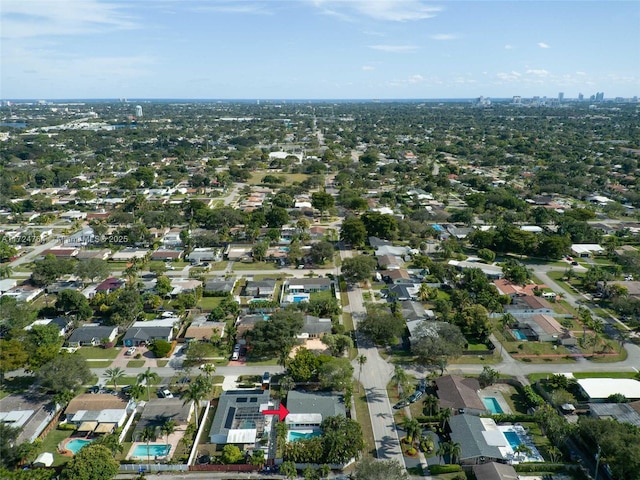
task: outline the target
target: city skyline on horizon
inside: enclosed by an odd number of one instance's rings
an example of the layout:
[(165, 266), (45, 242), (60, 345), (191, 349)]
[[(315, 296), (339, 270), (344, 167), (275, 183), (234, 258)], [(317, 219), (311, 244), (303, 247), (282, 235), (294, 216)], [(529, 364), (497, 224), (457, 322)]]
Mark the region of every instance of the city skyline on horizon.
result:
[(636, 97), (640, 91), (640, 2), (548, 1), (501, 2), (485, 1), (426, 2), (422, 0), (302, 0), (298, 1), (202, 0), (127, 3), (121, 0), (5, 0), (0, 11), (0, 39), (3, 45), (0, 99), (144, 99), (259, 100), (359, 100), (468, 99), (482, 96), (497, 99), (544, 97), (555, 98), (563, 91), (565, 101), (604, 92), (607, 99)]

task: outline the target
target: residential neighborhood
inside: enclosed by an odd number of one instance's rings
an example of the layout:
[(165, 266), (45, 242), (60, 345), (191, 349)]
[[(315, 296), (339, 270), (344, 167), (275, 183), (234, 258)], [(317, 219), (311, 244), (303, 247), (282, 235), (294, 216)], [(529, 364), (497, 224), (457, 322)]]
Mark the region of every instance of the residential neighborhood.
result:
[(459, 479), (639, 479), (640, 468), (640, 199), (635, 180), (638, 169), (637, 104), (624, 102), (580, 103), (374, 103), (148, 103), (143, 118), (132, 116), (133, 105), (123, 102), (12, 103), (10, 114), (24, 121), (25, 127), (1, 126), (0, 150), (0, 438), (3, 470), (37, 469), (55, 475), (75, 467), (87, 452), (106, 452), (118, 478), (145, 478), (138, 475), (204, 472), (278, 473), (283, 478), (361, 478), (368, 461), (376, 459), (410, 478)]

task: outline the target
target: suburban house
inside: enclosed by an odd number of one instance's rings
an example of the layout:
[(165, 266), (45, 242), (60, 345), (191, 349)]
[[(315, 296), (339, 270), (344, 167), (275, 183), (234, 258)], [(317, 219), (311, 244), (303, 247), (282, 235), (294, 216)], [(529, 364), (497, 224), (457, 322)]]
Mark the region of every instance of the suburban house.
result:
[(478, 393), (480, 389), (479, 381), (475, 378), (466, 378), (454, 375), (446, 375), (441, 377), (436, 378), (435, 383), (439, 407), (453, 409), (454, 413), (478, 415), (487, 413), (487, 409)]
[(589, 403), (589, 414), (593, 417), (603, 419), (612, 419), (620, 423), (628, 423), (640, 428), (640, 401), (636, 401), (629, 403)]
[(49, 285), (45, 289), (45, 293), (50, 294), (57, 294), (63, 290), (67, 290), (67, 289), (79, 291), (83, 289), (84, 285), (82, 281), (65, 280), (61, 280)]
[(396, 284), (390, 285), (386, 291), (386, 297), (389, 302), (402, 301), (412, 300), (417, 301), (420, 288), (419, 284), (407, 283), (400, 283)]
[(173, 338), (174, 332), (174, 328), (181, 320), (177, 317), (169, 317), (148, 321), (135, 321), (125, 334), (123, 338), (123, 342), (126, 347), (136, 346), (150, 342), (154, 340), (164, 340), (170, 342)]
[(247, 332), (252, 330), (257, 322), (262, 321), (266, 319), (264, 315), (260, 314), (246, 314), (248, 315), (243, 315), (238, 318), (235, 325), (238, 339), (240, 338)]
[(590, 257), (593, 255), (602, 253), (605, 251), (603, 247), (598, 244), (571, 244), (571, 250), (572, 254), (577, 257), (586, 258)]
[(435, 313), (429, 309), (425, 309), (421, 303), (413, 301), (405, 300), (400, 302), (400, 306), (403, 316), (408, 323), (412, 321), (431, 320), (435, 320)]
[(397, 270), (403, 268), (405, 263), (401, 257), (390, 254), (381, 254), (383, 255), (376, 254), (376, 256), (379, 268), (386, 270)]
[(308, 392), (293, 390), (288, 392), (286, 405), (289, 412), (284, 422), (288, 425), (290, 431), (295, 429), (318, 430), (323, 420), (329, 417), (336, 416), (346, 416), (346, 413), (343, 395), (329, 392)]
[(499, 279), (503, 277), (503, 272), (502, 267), (495, 265), (491, 265), (478, 262), (464, 261), (453, 260), (449, 260), (448, 264), (455, 267), (461, 271), (472, 268), (480, 269), (489, 279)]
[(107, 294), (117, 290), (125, 286), (125, 280), (112, 277), (109, 277), (95, 287), (95, 292), (103, 293)]
[(181, 231), (180, 229), (172, 229), (162, 237), (161, 242), (164, 248), (170, 248), (181, 247), (183, 243), (180, 235)]
[(217, 278), (211, 279), (206, 282), (204, 286), (204, 294), (213, 295), (215, 296), (230, 295), (233, 293), (237, 280), (236, 276), (227, 279), (221, 278)]
[(520, 478), (513, 466), (504, 463), (494, 462), (491, 462), (473, 466), (472, 469), (474, 474), (477, 479), (488, 480), (517, 480)]
[(76, 257), (79, 260), (84, 260), (95, 259), (106, 260), (110, 257), (111, 253), (111, 249), (88, 249), (83, 248), (79, 252)]
[(634, 379), (622, 378), (586, 378), (582, 379), (578, 379), (577, 382), (585, 396), (593, 402), (605, 402), (608, 397), (615, 394), (621, 394), (630, 400), (640, 400), (640, 381)]
[(218, 255), (217, 249), (211, 248), (195, 248), (188, 254), (188, 259), (192, 264), (196, 264), (204, 262), (209, 262), (220, 261), (221, 257)]
[(249, 297), (272, 300), (275, 295), (276, 279), (266, 279), (264, 280), (256, 281), (254, 280), (248, 281), (245, 287), (245, 291), (244, 295)]
[(213, 340), (217, 340), (224, 337), (226, 323), (224, 322), (207, 321), (207, 317), (203, 315), (195, 318), (184, 334), (184, 339), (187, 341), (202, 341), (209, 342)]
[(330, 334), (332, 330), (332, 323), (330, 318), (320, 318), (310, 315), (304, 315), (303, 320), (303, 326), (300, 334), (296, 337), (300, 339), (313, 338), (319, 338), (326, 334)]
[(220, 396), (218, 404), (209, 434), (211, 444), (235, 444), (241, 447), (255, 448), (262, 438), (268, 438), (271, 428), (272, 416), (263, 415), (262, 411), (271, 408), (273, 404), (268, 390), (227, 390)]
[(383, 280), (387, 283), (400, 284), (404, 283), (408, 283), (411, 281), (411, 277), (406, 269), (401, 268), (399, 269), (387, 270), (380, 273)]
[(109, 394), (96, 394), (86, 393), (78, 396), (71, 400), (64, 411), (64, 416), (66, 423), (75, 424), (79, 432), (111, 433), (116, 429), (124, 425), (128, 415), (135, 411), (135, 403), (131, 400), (125, 400), (120, 397)]
[(539, 314), (519, 319), (517, 328), (525, 334), (529, 338), (531, 334), (531, 340), (535, 341), (554, 342), (563, 345), (577, 345), (577, 339), (570, 330), (564, 327), (552, 316), (544, 314)]
[(36, 320), (29, 325), (24, 328), (26, 331), (31, 330), (34, 326), (39, 325), (51, 325), (56, 327), (59, 331), (59, 336), (66, 336), (68, 330), (72, 323), (72, 319), (65, 317), (57, 317), (53, 319), (40, 319)]
[(284, 285), (284, 290), (285, 294), (310, 293), (315, 293), (325, 291), (330, 291), (332, 282), (329, 278), (319, 277), (315, 278), (298, 278), (286, 281)]
[(202, 281), (197, 279), (185, 278), (171, 278), (171, 285), (173, 289), (170, 293), (171, 296), (176, 296), (181, 293), (192, 293), (196, 291), (196, 289), (202, 286)]
[(154, 430), (158, 439), (162, 438), (161, 427), (169, 420), (174, 420), (176, 427), (176, 431), (183, 435), (195, 411), (194, 402), (185, 402), (179, 398), (151, 398), (144, 406), (141, 413), (132, 436), (135, 441), (139, 441), (141, 435), (145, 428), (149, 427)]
[(42, 258), (48, 255), (52, 255), (59, 259), (70, 259), (75, 257), (79, 252), (79, 248), (67, 248), (57, 247), (59, 248), (54, 247), (54, 248), (49, 249), (42, 252)]
[(118, 331), (118, 326), (83, 325), (75, 330), (67, 340), (67, 345), (71, 347), (92, 346), (102, 345), (104, 343), (110, 343), (115, 341)]
[(149, 253), (149, 249), (144, 249), (128, 247), (124, 249), (117, 252), (112, 255), (111, 260), (121, 262), (129, 262), (135, 259), (142, 259), (146, 258)]
[(504, 306), (505, 313), (509, 313), (517, 317), (520, 316), (530, 316), (544, 314), (553, 315), (554, 311), (552, 306), (548, 301), (541, 297), (531, 296), (522, 296), (514, 298), (512, 303)]
[(0, 423), (12, 427), (20, 429), (16, 441), (16, 445), (26, 442), (34, 442), (42, 433), (57, 413), (58, 409), (53, 405), (51, 396), (37, 391), (29, 391), (28, 393), (20, 394), (13, 394), (0, 399)]
[(151, 258), (152, 260), (161, 261), (177, 261), (181, 259), (184, 254), (184, 250), (172, 249), (164, 249), (160, 248), (152, 253)]
[(504, 436), (498, 429), (493, 419), (489, 418), (483, 418), (475, 415), (461, 414), (450, 418), (448, 422), (451, 433), (450, 432), (451, 441), (459, 443), (461, 447), (461, 453), (459, 457), (459, 463), (463, 465), (472, 465), (490, 462), (499, 462), (504, 460), (507, 454)]

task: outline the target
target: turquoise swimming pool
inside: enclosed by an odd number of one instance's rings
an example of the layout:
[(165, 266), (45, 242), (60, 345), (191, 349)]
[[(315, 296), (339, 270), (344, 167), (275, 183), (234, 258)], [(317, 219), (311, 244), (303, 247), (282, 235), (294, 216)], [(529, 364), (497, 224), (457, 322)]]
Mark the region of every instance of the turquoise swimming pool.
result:
[(138, 457), (163, 457), (167, 456), (171, 448), (171, 445), (165, 444), (150, 444), (147, 446), (146, 444), (142, 444), (136, 446), (131, 456)]
[(315, 437), (320, 436), (321, 432), (319, 431), (297, 431), (289, 431), (287, 437), (287, 442), (292, 442), (297, 441), (303, 439), (307, 439)]
[(65, 448), (66, 450), (70, 451), (75, 455), (80, 449), (89, 444), (93, 441), (90, 440), (80, 439), (72, 439), (66, 443)]
[(527, 337), (526, 336), (522, 331), (515, 329), (511, 331), (512, 332), (515, 338), (521, 341), (527, 341)]
[(496, 398), (492, 397), (484, 397), (483, 402), (486, 408), (493, 414), (500, 414), (504, 413)]
[(521, 443), (522, 445), (522, 441), (517, 433), (515, 432), (505, 431), (507, 432), (503, 432), (503, 433), (509, 444), (512, 448), (514, 451)]

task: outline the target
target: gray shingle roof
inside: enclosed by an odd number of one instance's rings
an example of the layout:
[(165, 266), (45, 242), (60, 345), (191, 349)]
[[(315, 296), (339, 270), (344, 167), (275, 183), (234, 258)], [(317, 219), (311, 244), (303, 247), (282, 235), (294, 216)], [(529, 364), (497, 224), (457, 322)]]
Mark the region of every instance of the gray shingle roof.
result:
[(286, 406), (290, 413), (297, 414), (301, 414), (314, 413), (322, 415), (323, 420), (331, 416), (346, 415), (344, 404), (344, 400), (342, 395), (325, 392), (318, 392), (314, 393), (298, 391), (293, 390), (288, 393)]
[(485, 429), (482, 423), (483, 418), (473, 415), (461, 414), (452, 416), (449, 420), (449, 425), (451, 429), (451, 441), (461, 444), (461, 451), (460, 460), (470, 459), (479, 457), (494, 458), (500, 459), (503, 458), (501, 452), (497, 446), (488, 445), (482, 433)]

